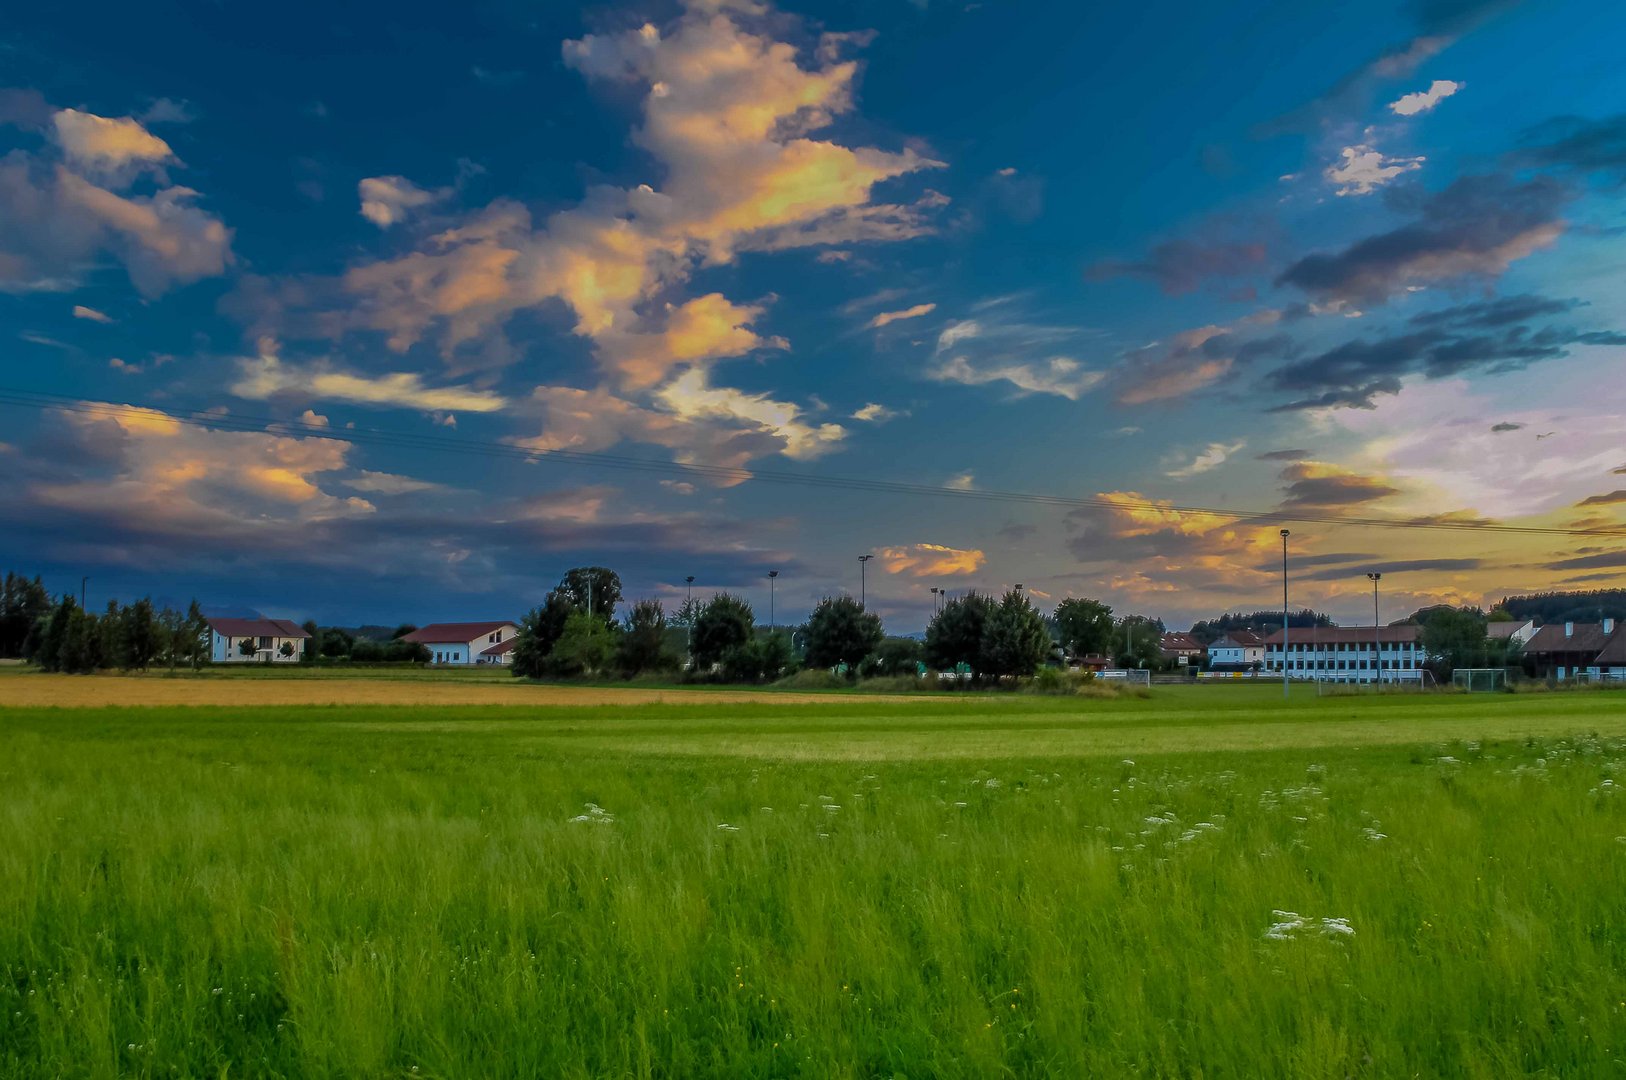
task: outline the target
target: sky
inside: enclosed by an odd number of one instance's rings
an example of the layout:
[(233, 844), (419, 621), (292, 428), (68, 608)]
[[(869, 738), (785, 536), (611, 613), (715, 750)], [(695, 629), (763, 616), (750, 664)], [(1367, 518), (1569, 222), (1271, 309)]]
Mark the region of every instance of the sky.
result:
[(456, 5), (280, 4), (273, 18), (240, 5), (34, 5), (0, 30), (0, 564), (101, 602), (143, 595), (344, 625), (518, 617), (574, 564), (616, 567), (628, 599), (738, 592), (779, 622), (799, 620), (821, 596), (858, 591), (896, 632), (920, 630), (941, 591), (1028, 589), (1044, 606), (1082, 595), (1171, 624), (1281, 604), (1281, 528), (1289, 527), (1292, 603), (1370, 622), (1374, 570), (1386, 621), (1427, 603), (1491, 604), (1507, 593), (1626, 585), (1626, 26), (1604, 0), (1082, 5), (1039, 1), (472, 3)]

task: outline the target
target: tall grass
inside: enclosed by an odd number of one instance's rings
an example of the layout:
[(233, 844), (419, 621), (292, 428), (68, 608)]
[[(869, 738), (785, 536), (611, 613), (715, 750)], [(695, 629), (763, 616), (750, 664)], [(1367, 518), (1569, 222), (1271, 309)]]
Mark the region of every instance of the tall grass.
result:
[[(793, 761), (699, 750), (781, 722), (768, 708), (598, 711), (485, 726), (469, 714), (328, 710), (0, 711), (0, 1074), (19, 1076), (1208, 1076), (1613, 1076), (1626, 1058), (1626, 743), (1604, 715), (1606, 735), (1434, 744), (1419, 726), (1413, 745), (1099, 756), (1048, 753), (1057, 703), (1018, 698), (994, 717), (1012, 733), (1002, 755), (846, 760), (844, 714), (914, 742), (921, 728), (951, 742), (973, 721), (914, 706), (843, 706), (782, 714), (826, 741), (831, 756)], [(679, 754), (649, 752), (657, 728), (702, 740)], [(1207, 728), (1182, 719), (1190, 747), (1202, 747)]]

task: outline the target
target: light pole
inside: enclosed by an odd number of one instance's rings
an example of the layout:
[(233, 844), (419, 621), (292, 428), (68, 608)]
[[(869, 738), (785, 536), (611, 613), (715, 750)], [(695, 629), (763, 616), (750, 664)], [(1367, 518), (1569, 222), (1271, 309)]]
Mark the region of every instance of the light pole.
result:
[(88, 575), (82, 577), (81, 586), (81, 610), (84, 610), (85, 606), (86, 592), (86, 586), (88, 582)]
[(1381, 683), (1381, 646), (1380, 635), (1378, 583), (1382, 576), (1381, 572), (1368, 572), (1366, 576), (1373, 582), (1374, 611), (1374, 672), (1373, 679), (1375, 684)]
[(1284, 701), (1289, 697), (1288, 657), (1289, 621), (1288, 578), (1287, 574), (1289, 529), (1283, 528), (1280, 532), (1282, 543), (1283, 612), (1284, 616), (1282, 649), (1283, 647), (1282, 670)]
[(690, 574), (686, 579), (687, 594), (685, 608), (685, 614), (687, 626), (687, 649), (689, 656), (689, 662), (692, 667), (692, 646), (694, 615), (694, 610), (692, 606), (692, 587), (696, 577)]
[(770, 636), (774, 633), (775, 628), (774, 607), (774, 584), (779, 572), (778, 570), (770, 570), (768, 574), (770, 585)]
[(867, 580), (866, 576), (867, 562), (874, 558), (873, 554), (865, 554), (858, 557), (861, 569), (861, 608), (867, 607)]
[(930, 591), (933, 597), (933, 606), (934, 616), (938, 611), (938, 598), (941, 590), (937, 587), (931, 587)]

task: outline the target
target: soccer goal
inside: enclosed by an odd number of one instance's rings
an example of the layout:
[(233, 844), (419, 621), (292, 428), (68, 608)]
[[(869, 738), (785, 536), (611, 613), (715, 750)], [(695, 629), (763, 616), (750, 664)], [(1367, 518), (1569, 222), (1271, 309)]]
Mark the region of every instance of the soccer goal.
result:
[(1506, 689), (1506, 670), (1499, 668), (1456, 668), (1451, 675), (1454, 687), (1471, 692), (1494, 692)]
[(1097, 678), (1136, 686), (1151, 687), (1151, 672), (1147, 669), (1106, 669), (1097, 673)]

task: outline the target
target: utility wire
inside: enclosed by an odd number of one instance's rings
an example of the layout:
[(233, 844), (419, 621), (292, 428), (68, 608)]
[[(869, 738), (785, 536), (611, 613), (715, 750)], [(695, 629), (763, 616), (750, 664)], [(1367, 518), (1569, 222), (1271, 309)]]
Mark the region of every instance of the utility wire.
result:
[(670, 461), (561, 448), (539, 449), (518, 444), (483, 441), (436, 434), (428, 435), (361, 427), (340, 429), (299, 421), (227, 412), (123, 405), (0, 387), (0, 405), (38, 410), (70, 412), (113, 418), (151, 418), (154, 412), (177, 424), (213, 430), (318, 438), (366, 446), (465, 454), (533, 463), (546, 462), (632, 471), (676, 474), (729, 483), (750, 481), (817, 488), (1035, 505), (1075, 509), (1140, 510), (1156, 513), (1211, 516), (1238, 523), (1292, 522), (1373, 528), (1581, 537), (1626, 537), (1626, 527), (1570, 528), (1555, 526), (1524, 526), (1474, 520), (1375, 517), (1319, 514), (1292, 510), (1253, 511), (1169, 504), (1143, 499), (1073, 497), (1031, 492), (960, 488), (855, 477), (809, 474)]

